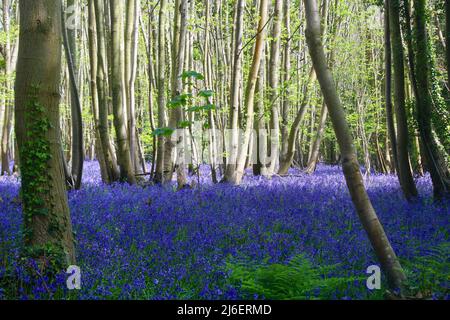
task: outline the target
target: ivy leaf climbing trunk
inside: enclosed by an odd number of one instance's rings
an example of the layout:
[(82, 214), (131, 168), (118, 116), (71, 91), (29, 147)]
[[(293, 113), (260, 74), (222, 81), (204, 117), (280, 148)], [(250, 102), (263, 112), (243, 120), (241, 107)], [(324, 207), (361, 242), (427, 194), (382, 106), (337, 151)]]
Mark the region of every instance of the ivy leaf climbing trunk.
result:
[(61, 266), (74, 265), (75, 257), (72, 228), (64, 179), (59, 141), (60, 134), (59, 117), (61, 58), (61, 1), (34, 0), (33, 1), (20, 1), (20, 43), (18, 55), (15, 98), (15, 126), (21, 162), (20, 167), (22, 175), (22, 190), (25, 239), (25, 254), (39, 260), (46, 265), (51, 261)]

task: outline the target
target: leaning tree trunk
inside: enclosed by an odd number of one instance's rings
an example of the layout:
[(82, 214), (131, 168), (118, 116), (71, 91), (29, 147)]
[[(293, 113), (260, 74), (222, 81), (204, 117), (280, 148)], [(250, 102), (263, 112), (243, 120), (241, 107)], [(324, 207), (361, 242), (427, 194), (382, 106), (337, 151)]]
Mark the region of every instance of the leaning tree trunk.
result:
[(416, 197), (418, 193), (413, 178), (408, 149), (409, 141), (408, 125), (405, 101), (405, 84), (404, 61), (404, 52), (400, 24), (400, 5), (399, 0), (389, 0), (389, 7), (390, 29), (393, 56), (394, 76), (394, 86), (395, 90), (394, 94), (396, 119), (397, 125), (397, 146), (398, 172), (399, 180), (405, 197), (409, 200)]
[(289, 134), (288, 147), (286, 155), (280, 165), (278, 172), (279, 175), (286, 175), (291, 167), (294, 159), (296, 148), (296, 144), (300, 127), (306, 113), (309, 100), (308, 93), (309, 95), (309, 89), (312, 83), (312, 82), (316, 80), (316, 74), (314, 68), (312, 68), (309, 74), (308, 80), (305, 85), (305, 88), (303, 96), (303, 100), (292, 125), (291, 129)]
[(136, 184), (136, 178), (134, 174), (134, 167), (131, 160), (130, 148), (128, 139), (127, 128), (125, 120), (124, 95), (124, 80), (123, 57), (123, 48), (121, 43), (123, 38), (123, 4), (121, 0), (111, 0), (110, 4), (111, 16), (111, 26), (112, 52), (111, 50), (112, 58), (112, 94), (114, 121), (114, 125), (116, 133), (118, 149), (118, 162), (120, 169), (121, 180), (132, 184)]
[(390, 288), (396, 291), (403, 289), (406, 277), (395, 253), (392, 248), (372, 205), (364, 186), (363, 178), (360, 169), (350, 129), (346, 119), (345, 113), (335, 87), (335, 83), (332, 75), (328, 67), (321, 37), (321, 28), (319, 12), (316, 0), (304, 0), (306, 10), (307, 24), (306, 37), (314, 67), (319, 81), (326, 104), (328, 108), (335, 132), (341, 151), (343, 162), (343, 170), (352, 199), (362, 224), (367, 233), (376, 254), (387, 277)]
[(61, 151), (59, 144), (60, 130), (59, 113), (61, 69), (61, 1), (35, 0), (33, 1), (20, 1), (20, 20), (21, 24), (19, 40), (20, 44), (18, 56), (15, 98), (16, 107), (15, 120), (17, 138), (21, 163), (23, 208), (25, 233), (24, 237), (26, 254), (46, 264), (50, 257), (60, 268), (75, 263), (73, 235), (62, 166)]
[(317, 165), (319, 161), (320, 151), (320, 147), (323, 137), (325, 129), (328, 116), (328, 109), (325, 103), (322, 107), (319, 125), (313, 145), (312, 150), (311, 156), (308, 162), (307, 168), (305, 170), (306, 173), (311, 174), (315, 172)]
[(450, 180), (449, 171), (444, 162), (433, 137), (432, 130), (431, 116), (432, 112), (432, 102), (430, 78), (430, 73), (428, 41), (426, 26), (426, 3), (422, 0), (414, 0), (415, 14), (415, 35), (417, 48), (416, 57), (416, 63), (417, 69), (421, 73), (416, 76), (418, 89), (416, 93), (417, 105), (417, 116), (419, 131), (422, 142), (424, 154), (433, 184), (434, 192), (434, 196), (438, 199), (450, 196)]
[(230, 181), (238, 186), (241, 182), (244, 174), (246, 159), (247, 159), (251, 136), (253, 129), (255, 94), (258, 75), (265, 44), (265, 33), (264, 29), (268, 19), (268, 0), (261, 0), (260, 5), (260, 18), (258, 26), (253, 58), (248, 79), (245, 96), (245, 105), (247, 109), (247, 116), (246, 123), (247, 127), (245, 131), (244, 140), (239, 155), (238, 154), (237, 169), (235, 174)]

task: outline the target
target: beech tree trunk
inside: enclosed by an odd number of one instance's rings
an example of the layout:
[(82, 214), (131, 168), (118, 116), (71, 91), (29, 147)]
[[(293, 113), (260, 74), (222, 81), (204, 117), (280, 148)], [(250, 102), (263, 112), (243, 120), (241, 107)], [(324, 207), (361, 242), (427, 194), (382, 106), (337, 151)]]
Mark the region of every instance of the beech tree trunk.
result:
[(270, 154), (271, 162), (269, 168), (269, 174), (274, 174), (276, 166), (279, 161), (279, 146), (280, 122), (279, 124), (280, 112), (279, 85), (280, 53), (281, 33), (281, 29), (283, 14), (283, 5), (281, 0), (275, 0), (275, 4), (273, 16), (273, 27), (271, 36), (272, 40), (270, 58), (270, 68), (268, 77), (269, 87), (269, 98), (271, 109), (270, 130), (271, 128), (270, 147)]
[(385, 101), (386, 117), (389, 140), (391, 143), (393, 159), (393, 167), (397, 173), (398, 171), (397, 141), (394, 116), (392, 98), (392, 47), (391, 43), (390, 20), (390, 15), (389, 0), (385, 0), (385, 16), (384, 20), (385, 26)]
[(105, 19), (105, 9), (103, 1), (94, 1), (97, 33), (97, 53), (98, 61), (97, 80), (98, 90), (99, 116), (98, 129), (108, 174), (108, 182), (113, 182), (119, 180), (120, 176), (110, 139), (109, 130), (109, 122), (108, 118), (109, 112), (109, 89), (108, 84), (109, 82), (107, 62), (107, 53)]
[(394, 72), (394, 90), (395, 110), (397, 126), (397, 146), (398, 174), (401, 187), (405, 196), (409, 200), (415, 198), (418, 194), (413, 177), (408, 148), (409, 142), (408, 124), (406, 111), (405, 94), (404, 52), (401, 33), (400, 22), (400, 5), (399, 0), (389, 0), (389, 6), (390, 29), (392, 48)]
[[(68, 66), (71, 96), (72, 146), (72, 157), (71, 176), (69, 180), (73, 181), (74, 185), (69, 187), (79, 190), (81, 187), (81, 183), (83, 170), (84, 158), (83, 130), (82, 117), (82, 108), (77, 83), (76, 58), (76, 43), (74, 30), (67, 31), (67, 27), (65, 21), (65, 13), (63, 9), (61, 16), (62, 20), (62, 27), (63, 43), (65, 51), (65, 55)], [(71, 1), (72, 5), (75, 1)], [(68, 34), (71, 34), (70, 38)]]
[(5, 173), (9, 175), (11, 174), (10, 161), (10, 147), (13, 113), (13, 107), (11, 102), (8, 98), (11, 87), (10, 79), (12, 70), (11, 59), (12, 61), (11, 52), (10, 25), (10, 0), (3, 0), (3, 32), (5, 35), (4, 55), (5, 61), (5, 86), (4, 84), (5, 89), (4, 108), (5, 108), (0, 148), (1, 152), (0, 156), (1, 158), (1, 169), (0, 176)]
[(20, 157), (20, 168), (22, 176), (22, 190), (26, 254), (39, 260), (44, 268), (48, 265), (47, 258), (52, 257), (61, 268), (75, 263), (73, 236), (63, 171), (59, 138), (61, 134), (59, 114), (62, 42), (61, 15), (61, 1), (35, 0), (33, 1), (20, 1), (20, 46), (18, 56), (15, 98), (16, 109), (15, 118), (16, 131)]
[[(166, 106), (166, 78), (165, 74), (166, 62), (165, 30), (166, 22), (165, 12), (167, 5), (166, 0), (161, 0), (160, 3), (159, 19), (158, 32), (158, 79), (157, 83), (158, 99), (158, 127), (162, 128), (166, 126), (166, 114), (165, 110)], [(159, 135), (157, 141), (157, 157), (156, 162), (155, 183), (164, 183), (164, 175), (165, 140), (165, 136)]]
[(126, 124), (125, 117), (124, 89), (124, 85), (123, 47), (121, 43), (123, 36), (123, 2), (120, 0), (111, 0), (110, 6), (111, 16), (112, 62), (112, 99), (113, 103), (114, 125), (116, 133), (118, 150), (117, 150), (120, 173), (121, 180), (132, 184), (136, 184), (136, 178), (134, 174), (134, 166), (132, 163)]
[(247, 159), (251, 136), (253, 130), (254, 114), (254, 105), (256, 85), (263, 52), (265, 44), (265, 29), (264, 29), (268, 19), (268, 0), (261, 0), (260, 5), (260, 18), (257, 30), (257, 34), (253, 57), (252, 63), (249, 74), (247, 84), (245, 95), (245, 104), (247, 111), (246, 128), (244, 136), (244, 140), (238, 157), (237, 168), (235, 175), (228, 180), (238, 186), (241, 182), (244, 174), (246, 159)]

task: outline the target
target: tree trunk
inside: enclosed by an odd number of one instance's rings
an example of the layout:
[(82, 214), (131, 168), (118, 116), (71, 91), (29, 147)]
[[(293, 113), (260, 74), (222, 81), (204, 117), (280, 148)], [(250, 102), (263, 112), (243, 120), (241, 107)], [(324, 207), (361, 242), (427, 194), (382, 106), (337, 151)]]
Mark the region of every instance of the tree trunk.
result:
[(405, 101), (405, 85), (404, 62), (404, 52), (401, 34), (400, 23), (400, 7), (399, 0), (389, 0), (389, 7), (390, 29), (393, 56), (394, 76), (394, 85), (395, 91), (394, 96), (397, 127), (397, 147), (398, 169), (398, 174), (401, 187), (405, 196), (409, 200), (415, 198), (418, 194), (413, 178), (408, 149), (409, 141), (408, 125)]
[(111, 150), (113, 149), (110, 140), (108, 119), (109, 109), (109, 94), (107, 70), (107, 53), (105, 23), (105, 9), (103, 1), (94, 1), (95, 7), (96, 24), (97, 32), (97, 51), (98, 63), (97, 78), (98, 92), (99, 114), (99, 118), (98, 129), (108, 173), (109, 181), (107, 182), (113, 182), (118, 180), (120, 175), (115, 159), (115, 155)]
[(392, 47), (391, 43), (390, 20), (390, 15), (389, 0), (385, 0), (385, 16), (384, 20), (385, 24), (385, 101), (386, 117), (389, 140), (391, 143), (394, 166), (396, 172), (399, 172), (398, 158), (397, 153), (397, 141), (395, 125), (393, 108), (392, 99)]
[(320, 147), (325, 129), (326, 122), (328, 117), (328, 109), (325, 103), (322, 107), (321, 115), (320, 118), (319, 125), (313, 145), (312, 149), (312, 153), (310, 158), (306, 169), (305, 170), (306, 173), (311, 174), (316, 171), (317, 164), (319, 160), (320, 151)]
[(333, 125), (340, 148), (343, 159), (343, 170), (352, 199), (359, 216), (361, 222), (366, 231), (383, 269), (386, 273), (390, 288), (396, 292), (403, 289), (406, 278), (396, 255), (392, 248), (372, 205), (365, 189), (362, 176), (357, 159), (356, 152), (350, 131), (340, 99), (335, 88), (335, 83), (332, 75), (328, 67), (326, 58), (321, 38), (321, 28), (319, 12), (316, 0), (304, 0), (306, 10), (307, 22), (306, 36), (312, 60)]
[(233, 182), (236, 173), (239, 149), (239, 110), (240, 96), (239, 92), (242, 75), (242, 57), (241, 57), (244, 22), (244, 16), (245, 0), (238, 0), (236, 7), (236, 20), (234, 32), (234, 58), (233, 62), (232, 75), (230, 107), (230, 121), (231, 127), (229, 141), (227, 163), (226, 170), (224, 178), (224, 182)]
[(9, 98), (8, 98), (11, 88), (10, 79), (12, 70), (11, 59), (12, 61), (11, 52), (10, 25), (10, 0), (3, 0), (3, 31), (5, 35), (4, 55), (5, 61), (5, 91), (4, 104), (5, 110), (3, 123), (1, 145), (0, 147), (1, 151), (1, 167), (0, 176), (5, 173), (9, 175), (11, 174), (10, 163), (10, 147), (13, 113), (13, 107)]
[(270, 61), (270, 67), (268, 80), (269, 84), (269, 99), (271, 107), (271, 113), (270, 126), (271, 132), (270, 147), (271, 151), (270, 155), (271, 161), (269, 168), (269, 174), (273, 174), (275, 171), (276, 165), (279, 159), (279, 136), (280, 130), (279, 115), (280, 111), (279, 104), (279, 80), (280, 58), (281, 28), (283, 13), (283, 6), (281, 0), (275, 0), (275, 6), (273, 16), (273, 27), (271, 37), (272, 39)]
[(289, 127), (290, 95), (290, 88), (289, 88), (291, 81), (291, 67), (290, 54), (291, 48), (290, 44), (291, 40), (290, 19), (290, 5), (289, 1), (284, 1), (284, 23), (285, 33), (284, 54), (284, 70), (283, 89), (284, 87), (282, 106), (281, 119), (281, 145), (280, 160), (280, 164), (286, 161), (288, 149)]
[(125, 181), (131, 184), (136, 184), (136, 179), (134, 173), (134, 166), (131, 161), (131, 157), (126, 123), (125, 121), (124, 94), (124, 85), (123, 50), (121, 43), (123, 36), (123, 4), (121, 0), (111, 0), (110, 6), (111, 14), (112, 60), (112, 95), (114, 119), (114, 125), (116, 133), (118, 149), (118, 162), (120, 169), (120, 176), (122, 181)]
[[(166, 78), (165, 74), (166, 62), (165, 32), (166, 20), (166, 14), (167, 0), (161, 0), (160, 3), (159, 22), (158, 31), (158, 79), (157, 83), (158, 91), (158, 127), (162, 128), (166, 126), (166, 115), (165, 111), (166, 105)], [(164, 183), (164, 177), (165, 137), (159, 134), (157, 141), (157, 155), (156, 164), (155, 183)]]
[(39, 260), (44, 268), (49, 264), (49, 257), (61, 268), (75, 263), (73, 236), (65, 184), (63, 178), (63, 172), (59, 141), (60, 134), (59, 109), (60, 96), (59, 92), (61, 68), (61, 2), (55, 1), (36, 0), (34, 1), (20, 1), (20, 45), (18, 57), (15, 98), (16, 110), (15, 116), (16, 132), (21, 162), (23, 206), (26, 254)]
[(308, 95), (310, 87), (312, 83), (316, 78), (316, 71), (312, 68), (305, 86), (304, 94), (302, 103), (292, 125), (289, 136), (287, 153), (284, 161), (280, 163), (278, 174), (281, 175), (286, 175), (291, 167), (294, 158), (296, 147), (295, 149), (297, 139), (301, 124), (303, 120), (306, 113), (309, 100)]
[(90, 73), (90, 86), (92, 103), (93, 127), (95, 142), (95, 148), (97, 159), (99, 162), (102, 180), (104, 183), (109, 183), (108, 171), (103, 149), (101, 142), (99, 130), (99, 96), (97, 79), (98, 73), (98, 46), (96, 24), (96, 20), (94, 0), (88, 0), (88, 27), (89, 49)]
[(62, 25), (63, 43), (68, 67), (71, 92), (72, 138), (72, 158), (71, 179), (75, 185), (71, 186), (78, 191), (81, 187), (81, 183), (83, 170), (84, 158), (83, 131), (82, 116), (82, 108), (79, 95), (79, 91), (77, 85), (77, 78), (75, 54), (76, 48), (75, 34), (73, 30), (70, 31), (71, 37), (69, 37), (65, 21), (65, 13), (62, 9), (61, 19), (62, 17)]
[(256, 85), (262, 57), (264, 51), (265, 41), (265, 29), (264, 29), (268, 19), (268, 0), (261, 0), (260, 5), (260, 18), (257, 30), (257, 34), (252, 63), (248, 79), (245, 96), (245, 105), (247, 109), (246, 129), (245, 132), (242, 147), (238, 156), (237, 169), (235, 175), (228, 180), (228, 181), (237, 185), (241, 183), (244, 174), (246, 159), (247, 159), (251, 136), (253, 131), (254, 111), (254, 104)]
[(417, 70), (421, 73), (416, 76), (418, 89), (416, 98), (417, 102), (417, 120), (425, 158), (432, 179), (434, 191), (434, 196), (438, 199), (446, 197), (450, 197), (450, 178), (449, 171), (444, 162), (433, 137), (432, 130), (431, 116), (432, 112), (432, 102), (430, 78), (430, 72), (428, 42), (426, 23), (426, 3), (422, 0), (414, 0), (415, 12), (415, 35), (417, 48), (416, 59)]

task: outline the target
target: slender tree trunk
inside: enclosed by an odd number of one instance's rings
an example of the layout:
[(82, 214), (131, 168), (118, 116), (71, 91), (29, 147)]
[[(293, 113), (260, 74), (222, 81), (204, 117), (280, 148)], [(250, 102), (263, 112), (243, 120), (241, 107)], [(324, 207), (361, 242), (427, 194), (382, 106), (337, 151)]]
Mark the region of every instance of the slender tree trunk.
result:
[(267, 176), (267, 167), (266, 163), (267, 155), (267, 133), (265, 119), (265, 105), (264, 101), (265, 79), (265, 64), (266, 60), (265, 53), (265, 48), (263, 50), (259, 74), (257, 82), (257, 100), (255, 114), (255, 122), (254, 126), (256, 134), (256, 140), (255, 138), (256, 148), (256, 162), (253, 166), (253, 172), (255, 176)]
[(308, 79), (306, 83), (303, 98), (303, 100), (292, 125), (289, 136), (287, 153), (284, 161), (280, 163), (280, 167), (278, 173), (280, 175), (286, 175), (292, 165), (295, 153), (296, 147), (296, 143), (300, 129), (300, 127), (306, 113), (309, 100), (308, 93), (309, 95), (309, 89), (312, 83), (316, 78), (316, 71), (312, 68), (309, 74)]
[(5, 80), (5, 92), (4, 105), (5, 109), (1, 143), (0, 150), (1, 148), (1, 169), (0, 176), (5, 173), (9, 175), (11, 174), (10, 163), (10, 146), (13, 115), (13, 107), (9, 98), (8, 98), (11, 88), (10, 79), (12, 70), (11, 59), (12, 61), (11, 53), (10, 18), (10, 0), (3, 0), (3, 31), (5, 35), (4, 55), (5, 61), (5, 74), (4, 72)]
[(71, 91), (72, 139), (72, 158), (71, 179), (74, 183), (73, 188), (77, 190), (81, 189), (81, 183), (83, 170), (84, 156), (83, 134), (82, 113), (82, 108), (80, 100), (79, 91), (77, 85), (76, 60), (74, 60), (76, 56), (75, 52), (76, 48), (75, 34), (73, 30), (69, 30), (72, 35), (73, 36), (69, 37), (65, 21), (65, 13), (62, 9), (61, 19), (62, 17), (62, 27), (63, 41), (69, 74), (69, 79)]
[(290, 99), (290, 88), (289, 88), (291, 81), (291, 58), (290, 54), (291, 48), (290, 44), (291, 40), (290, 19), (290, 1), (284, 1), (284, 19), (285, 37), (286, 37), (284, 45), (284, 71), (283, 88), (284, 88), (282, 105), (281, 120), (281, 145), (280, 160), (280, 164), (286, 161), (287, 151), (288, 153), (289, 123)]
[(129, 122), (128, 125), (128, 132), (131, 161), (136, 172), (139, 170), (139, 162), (136, 156), (136, 130), (135, 85), (137, 69), (137, 56), (138, 34), (137, 30), (138, 26), (138, 19), (139, 5), (140, 1), (136, 0), (128, 0), (126, 3), (126, 17), (125, 40), (125, 80), (126, 102)]
[(376, 254), (387, 277), (390, 288), (395, 291), (403, 289), (406, 277), (395, 253), (392, 248), (372, 205), (365, 189), (362, 176), (357, 159), (356, 152), (350, 131), (340, 99), (335, 88), (335, 83), (332, 75), (328, 67), (326, 58), (321, 38), (321, 28), (320, 17), (316, 0), (304, 0), (306, 10), (307, 22), (306, 36), (312, 60), (333, 125), (340, 148), (343, 159), (343, 170), (351, 196), (361, 222), (367, 233)]
[[(174, 92), (176, 96), (180, 95), (183, 90), (183, 82), (181, 76), (183, 72), (186, 53), (186, 46), (185, 46), (187, 35), (188, 7), (188, 0), (180, 0), (179, 13), (180, 11), (180, 22), (179, 35), (177, 39), (178, 43), (177, 50), (177, 58), (174, 62), (175, 77), (174, 82), (175, 85)], [(185, 157), (185, 151), (184, 147), (186, 138), (185, 129), (181, 124), (185, 119), (183, 108), (180, 106), (174, 109), (174, 114), (176, 122), (176, 127), (182, 135), (177, 136), (176, 146), (177, 158), (177, 179), (178, 189), (184, 188), (187, 184)]]
[[(165, 111), (166, 105), (166, 75), (165, 77), (166, 59), (165, 34), (166, 16), (167, 0), (161, 0), (160, 3), (159, 22), (158, 31), (158, 79), (157, 83), (158, 89), (158, 127), (162, 128), (166, 126), (166, 115)], [(161, 135), (158, 137), (155, 181), (157, 183), (164, 183), (164, 175), (165, 137)]]
[(394, 84), (395, 92), (394, 96), (397, 127), (397, 147), (398, 169), (398, 174), (401, 187), (406, 198), (410, 200), (418, 195), (412, 173), (408, 150), (409, 140), (408, 125), (405, 101), (405, 85), (404, 62), (404, 52), (401, 34), (400, 21), (400, 5), (399, 0), (389, 0), (389, 6), (390, 30), (393, 56), (394, 76)]
[(316, 171), (317, 164), (319, 160), (320, 150), (320, 145), (321, 145), (325, 129), (326, 122), (328, 117), (328, 109), (325, 103), (322, 107), (321, 115), (320, 118), (319, 125), (313, 145), (312, 149), (312, 153), (305, 171), (306, 173), (311, 174)]
[(95, 9), (98, 48), (97, 52), (98, 62), (97, 78), (99, 109), (99, 118), (98, 129), (109, 178), (109, 182), (113, 182), (118, 180), (120, 175), (115, 159), (112, 146), (110, 141), (109, 128), (109, 122), (108, 118), (109, 112), (109, 94), (107, 70), (107, 54), (105, 22), (105, 9), (103, 1), (94, 1)]
[(247, 159), (251, 136), (253, 131), (254, 113), (254, 105), (255, 93), (258, 75), (261, 63), (262, 55), (264, 51), (265, 41), (265, 29), (264, 29), (268, 19), (268, 0), (261, 0), (260, 5), (260, 18), (257, 30), (257, 34), (253, 57), (252, 63), (249, 74), (247, 84), (245, 96), (245, 105), (247, 109), (246, 129), (245, 132), (242, 147), (238, 156), (237, 169), (235, 175), (228, 180), (228, 181), (238, 185), (241, 183), (244, 174), (246, 159)]
[(232, 182), (236, 173), (239, 148), (239, 108), (240, 96), (239, 92), (242, 75), (242, 57), (241, 57), (244, 22), (244, 16), (245, 0), (238, 0), (236, 10), (236, 20), (234, 34), (234, 54), (231, 89), (230, 120), (231, 127), (229, 141), (228, 151), (229, 155), (227, 159), (227, 164), (224, 178), (224, 182)]
[(269, 168), (269, 173), (272, 174), (275, 172), (276, 165), (279, 159), (279, 140), (280, 126), (279, 119), (280, 107), (279, 109), (280, 102), (278, 89), (279, 89), (280, 52), (281, 34), (281, 29), (283, 14), (283, 6), (281, 0), (275, 0), (275, 5), (273, 17), (273, 28), (271, 36), (272, 39), (270, 61), (270, 67), (268, 80), (270, 89), (269, 92), (269, 99), (271, 106), (271, 118), (270, 122), (271, 136), (270, 142), (271, 148), (271, 162)]
[(390, 15), (389, 0), (385, 0), (385, 16), (384, 20), (385, 24), (385, 100), (386, 116), (389, 139), (390, 143), (391, 143), (393, 159), (395, 171), (399, 172), (398, 158), (397, 153), (397, 138), (395, 126), (393, 107), (392, 98), (392, 47), (391, 43), (390, 20)]
[(134, 165), (132, 164), (126, 123), (125, 121), (124, 94), (124, 81), (123, 54), (124, 54), (121, 42), (123, 38), (123, 4), (121, 0), (111, 0), (110, 6), (112, 23), (111, 21), (112, 52), (112, 93), (114, 120), (114, 125), (116, 133), (118, 149), (118, 162), (120, 169), (121, 180), (126, 181), (131, 184), (136, 184), (136, 179), (134, 173)]
[(109, 177), (103, 149), (101, 142), (99, 128), (99, 96), (97, 79), (98, 75), (98, 46), (96, 24), (95, 7), (94, 0), (88, 0), (88, 29), (89, 47), (90, 69), (90, 84), (92, 104), (93, 124), (93, 128), (95, 140), (95, 148), (97, 159), (99, 162), (102, 179), (102, 182), (109, 183)]
[(61, 268), (75, 263), (73, 236), (65, 184), (63, 178), (63, 172), (59, 141), (60, 134), (59, 109), (60, 96), (59, 92), (61, 68), (61, 2), (57, 1), (33, 0), (35, 1), (20, 1), (20, 44), (17, 67), (15, 99), (16, 111), (15, 116), (16, 132), (21, 162), (24, 227), (25, 254), (37, 259), (42, 263), (41, 268), (47, 268), (49, 256)]

